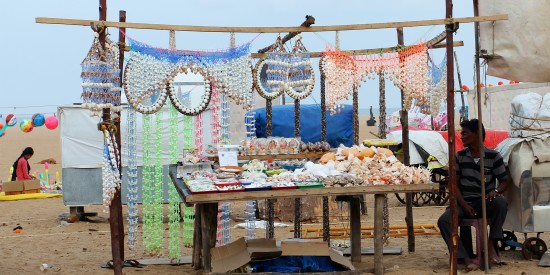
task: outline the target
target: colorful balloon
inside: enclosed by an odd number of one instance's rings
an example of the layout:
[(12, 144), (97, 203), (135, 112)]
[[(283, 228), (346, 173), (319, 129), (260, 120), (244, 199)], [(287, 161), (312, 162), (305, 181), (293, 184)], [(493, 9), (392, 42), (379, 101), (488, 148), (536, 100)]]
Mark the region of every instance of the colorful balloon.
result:
[(16, 125), (17, 124), (17, 120), (16, 116), (12, 114), (8, 114), (6, 117), (6, 124), (11, 127), (12, 126)]
[(58, 124), (58, 120), (55, 116), (51, 116), (45, 119), (45, 125), (49, 130), (53, 130), (57, 128)]
[(33, 114), (32, 121), (34, 126), (37, 127), (43, 126), (45, 122), (45, 118), (44, 115), (40, 114), (35, 114), (34, 116)]
[(5, 135), (5, 131), (7, 127), (7, 124), (5, 125), (1, 123), (0, 124), (0, 137), (4, 136)]
[(24, 119), (20, 124), (20, 128), (23, 132), (28, 133), (32, 131), (34, 127), (31, 120), (27, 119)]

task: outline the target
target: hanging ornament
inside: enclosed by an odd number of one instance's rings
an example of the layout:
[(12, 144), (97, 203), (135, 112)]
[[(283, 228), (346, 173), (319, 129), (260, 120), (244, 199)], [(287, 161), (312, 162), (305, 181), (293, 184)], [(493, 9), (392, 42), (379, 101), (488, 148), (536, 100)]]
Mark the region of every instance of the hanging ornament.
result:
[(137, 138), (136, 111), (131, 105), (128, 107), (127, 124), (126, 131), (127, 129), (127, 167), (128, 189), (127, 199), (128, 213), (128, 234), (127, 241), (130, 253), (132, 256), (136, 256), (138, 251), (138, 237), (139, 233), (138, 226), (139, 219), (138, 200), (138, 187), (137, 155)]
[(114, 141), (113, 137), (110, 132), (105, 129), (103, 130), (104, 138), (103, 161), (102, 173), (103, 181), (103, 206), (109, 207), (115, 194), (116, 190), (119, 190), (121, 181), (118, 166), (119, 168), (118, 149)]
[(267, 53), (267, 57), (259, 60), (254, 69), (254, 86), (258, 92), (263, 98), (272, 100), (280, 96), (287, 89), (288, 81), (288, 75), (290, 67), (289, 56), (282, 42), (280, 35), (276, 38), (275, 46), (271, 51)]
[(429, 74), (428, 93), (427, 91), (429, 102), (429, 112), (431, 116), (436, 117), (439, 115), (440, 109), (441, 104), (445, 102), (446, 97), (447, 79), (447, 74), (446, 65), (447, 61), (445, 56), (439, 66), (432, 63), (429, 67)]
[[(125, 92), (129, 102), (141, 113), (153, 113), (159, 110), (164, 104), (167, 96), (174, 96), (172, 91), (167, 91), (165, 87), (179, 72), (188, 71), (195, 73), (200, 71), (211, 83), (216, 85), (226, 93), (228, 97), (238, 104), (243, 104), (248, 110), (252, 96), (252, 75), (250, 61), (250, 43), (236, 47), (223, 50), (205, 51), (189, 51), (155, 48), (140, 42), (130, 39), (131, 56), (124, 73)], [(207, 106), (208, 102), (204, 102), (203, 103)], [(176, 104), (176, 108), (181, 107)]]
[[(169, 213), (168, 243), (168, 256), (171, 260), (175, 260), (179, 261), (181, 255), (180, 240), (181, 233), (180, 224), (180, 198), (175, 186), (169, 185), (168, 188)], [(178, 111), (173, 104), (170, 104), (169, 117), (169, 163), (173, 164), (178, 162)], [(170, 49), (175, 50), (176, 48), (176, 38), (175, 31), (171, 30), (169, 33), (169, 41)]]
[[(212, 95), (210, 81), (211, 77), (208, 76), (206, 70), (200, 67), (191, 66), (193, 67), (182, 66), (176, 71), (172, 72), (170, 76), (167, 80), (167, 88), (170, 99), (177, 110), (181, 113), (185, 115), (191, 116), (195, 116), (203, 112), (208, 106)], [(180, 99), (181, 95), (174, 91), (174, 80), (176, 76), (180, 75), (180, 73), (186, 74), (189, 73), (200, 74), (204, 79), (204, 91), (198, 103), (194, 103), (190, 93), (192, 91), (188, 91), (185, 98)]]
[(334, 115), (339, 109), (338, 102), (342, 100), (347, 99), (352, 92), (354, 85), (358, 84), (359, 76), (358, 69), (351, 55), (341, 51), (333, 49), (327, 46), (325, 54), (320, 63), (320, 67), (325, 77), (326, 87), (326, 100), (327, 108)]
[(91, 116), (101, 116), (103, 108), (110, 108), (113, 113), (122, 111), (120, 104), (121, 100), (120, 73), (120, 69), (118, 65), (119, 59), (118, 48), (116, 44), (107, 38), (105, 42), (105, 50), (101, 45), (98, 33), (94, 33), (95, 36), (90, 49), (81, 64), (82, 72), (81, 74), (83, 91), (81, 96), (84, 102), (83, 107), (91, 109)]
[(302, 44), (300, 35), (298, 35), (292, 52), (290, 55), (289, 66), (290, 64), (286, 93), (292, 98), (296, 100), (301, 100), (309, 96), (312, 92), (314, 87), (315, 81), (313, 66), (308, 52), (304, 45)]

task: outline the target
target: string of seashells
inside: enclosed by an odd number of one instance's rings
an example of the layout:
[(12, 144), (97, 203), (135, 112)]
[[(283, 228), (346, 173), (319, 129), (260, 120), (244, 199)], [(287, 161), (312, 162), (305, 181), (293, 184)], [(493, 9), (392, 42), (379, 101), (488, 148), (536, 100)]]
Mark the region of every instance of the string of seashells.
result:
[(109, 108), (113, 115), (123, 109), (120, 105), (121, 99), (120, 74), (120, 69), (118, 65), (119, 59), (118, 46), (107, 37), (104, 50), (99, 41), (99, 34), (94, 31), (94, 39), (90, 49), (81, 64), (82, 71), (81, 76), (82, 81), (81, 85), (83, 90), (81, 96), (83, 100), (82, 107), (90, 109), (90, 116), (101, 116), (104, 108)]
[(445, 102), (446, 95), (447, 81), (447, 74), (446, 61), (446, 55), (439, 66), (432, 64), (429, 68), (430, 73), (429, 74), (428, 92), (429, 104), (429, 110), (432, 117), (437, 117), (440, 111), (441, 102)]
[(340, 106), (336, 105), (339, 101), (347, 99), (353, 90), (354, 85), (358, 84), (359, 74), (357, 66), (350, 54), (334, 49), (329, 46), (327, 46), (324, 57), (320, 60), (320, 68), (325, 77), (326, 86), (326, 99), (327, 109), (331, 111), (331, 115), (337, 113)]
[[(172, 93), (166, 89), (166, 84), (171, 78), (173, 73), (184, 70), (205, 75), (211, 83), (215, 83), (232, 100), (238, 104), (242, 104), (247, 109), (251, 108), (252, 103), (252, 76), (250, 60), (250, 43), (224, 50), (208, 51), (190, 51), (155, 48), (135, 40), (129, 39), (131, 54), (124, 73), (124, 89), (129, 103), (140, 113), (153, 113), (158, 111), (164, 104), (166, 100)], [(156, 98), (156, 102), (147, 102), (146, 99)], [(203, 102), (206, 106), (209, 102)]]
[(108, 208), (111, 203), (115, 193), (120, 187), (121, 181), (118, 168), (119, 163), (118, 154), (118, 149), (113, 141), (111, 134), (105, 129), (103, 130), (104, 136), (104, 141), (103, 160), (102, 173), (103, 205), (106, 206), (105, 212), (108, 212)]
[(288, 82), (286, 92), (290, 97), (296, 100), (301, 100), (309, 96), (313, 90), (315, 82), (315, 77), (312, 63), (310, 57), (310, 55), (301, 40), (302, 36), (298, 35), (294, 46), (292, 52), (289, 57), (289, 61)]

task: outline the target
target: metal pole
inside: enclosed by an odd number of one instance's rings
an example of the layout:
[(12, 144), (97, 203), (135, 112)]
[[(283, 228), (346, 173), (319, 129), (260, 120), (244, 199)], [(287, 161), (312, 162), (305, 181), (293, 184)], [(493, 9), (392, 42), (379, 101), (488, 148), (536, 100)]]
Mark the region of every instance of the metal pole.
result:
[[(482, 202), (482, 217), (483, 227), (481, 231), (482, 233), (482, 237), (484, 240), (484, 259), (485, 273), (488, 273), (489, 266), (488, 253), (487, 224), (486, 202), (485, 197), (486, 197), (484, 169), (484, 150), (482, 130), (482, 111), (481, 98), (480, 75), (480, 43), (479, 22), (474, 23), (475, 33), (475, 56), (476, 78), (476, 91), (478, 110), (478, 127), (479, 147), (480, 153), (479, 158), (481, 188)], [(478, 7), (478, 0), (473, 0), (474, 10), (474, 16), (478, 16), (479, 12)]]
[[(401, 90), (401, 106), (400, 117), (402, 129), (402, 146), (404, 157), (404, 164), (408, 166), (410, 163), (410, 155), (409, 150), (410, 144), (409, 139), (408, 112), (405, 107), (404, 103), (405, 99), (403, 90)], [(408, 252), (415, 252), (415, 243), (413, 215), (412, 208), (412, 193), (406, 193), (405, 197), (406, 201), (406, 217), (405, 219), (407, 227), (408, 245)], [(397, 28), (397, 32), (398, 46), (404, 46), (403, 28)]]
[[(456, 180), (455, 143), (455, 127), (454, 123), (455, 119), (454, 104), (454, 75), (453, 52), (453, 41), (454, 25), (446, 25), (446, 35), (447, 79), (447, 99), (448, 129), (449, 170), (450, 205), (451, 213), (451, 238), (450, 261), (450, 274), (455, 275), (457, 274), (457, 268), (458, 236), (458, 224), (457, 205), (455, 193), (455, 187), (457, 184)], [(446, 18), (452, 18), (453, 4), (453, 0), (446, 0)]]

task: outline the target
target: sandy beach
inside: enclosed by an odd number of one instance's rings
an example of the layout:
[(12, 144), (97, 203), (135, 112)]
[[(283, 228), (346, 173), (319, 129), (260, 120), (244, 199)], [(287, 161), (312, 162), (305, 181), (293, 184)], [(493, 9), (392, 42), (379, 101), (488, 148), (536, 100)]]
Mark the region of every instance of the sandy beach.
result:
[[(53, 266), (44, 273), (57, 274), (112, 274), (112, 270), (99, 268), (101, 263), (111, 259), (109, 224), (103, 206), (94, 205), (85, 207), (85, 212), (98, 212), (98, 217), (93, 217), (88, 221), (69, 224), (58, 217), (69, 210), (64, 206), (62, 198), (13, 201), (0, 201), (0, 274), (43, 274), (39, 266), (44, 263)], [(400, 255), (384, 255), (384, 264), (387, 274), (448, 274), (448, 254), (443, 240), (438, 236), (417, 236), (415, 253), (407, 253), (407, 238), (403, 237), (390, 238), (390, 247), (400, 247), (404, 252)], [(59, 130), (50, 131), (41, 126), (26, 134), (17, 129), (9, 129), (8, 134), (0, 139), (0, 147), (3, 151), (0, 155), (0, 177), (4, 181), (9, 177), (9, 167), (25, 146), (32, 146), (35, 151), (31, 164), (33, 171), (43, 172), (43, 164), (35, 164), (41, 160), (51, 158), (56, 160), (58, 164), (50, 165), (50, 174), (61, 170), (61, 154)], [(549, 274), (550, 270), (537, 266), (539, 261), (526, 261), (519, 250), (503, 252), (502, 257), (507, 266), (496, 266), (489, 271), (490, 274)], [(124, 268), (124, 274), (202, 274), (194, 269), (188, 264), (183, 265), (150, 265), (143, 268)], [(439, 216), (444, 210), (444, 206), (414, 207), (414, 224), (435, 224)], [(405, 208), (396, 200), (395, 196), (389, 195), (390, 225), (404, 225)], [(348, 226), (347, 217), (336, 210), (331, 215), (332, 226)], [(362, 217), (362, 225), (373, 225), (373, 198), (368, 196), (367, 203), (369, 207), (368, 215)], [(232, 203), (233, 218), (238, 221), (244, 217), (243, 204)], [(363, 255), (361, 263), (355, 264), (358, 269), (373, 268), (373, 256)], [(293, 237), (290, 228), (277, 228), (275, 235), (279, 240)], [(361, 140), (368, 137), (370, 132), (377, 132), (376, 127), (364, 127), (366, 118), (361, 119)], [(245, 229), (232, 229), (232, 240), (245, 235)], [(363, 239), (362, 247), (373, 247), (373, 239)], [(148, 257), (143, 255), (130, 256), (126, 247), (126, 258), (142, 259)], [(322, 227), (320, 223), (314, 224), (305, 221), (303, 227)], [(192, 251), (188, 248), (182, 247), (184, 256), (190, 256)], [(542, 239), (550, 244), (549, 234), (541, 234)], [(14, 233), (14, 228), (19, 225), (23, 228), (20, 234)], [(258, 229), (257, 236), (263, 236), (266, 231)], [(522, 234), (517, 234), (519, 241), (523, 240)], [(485, 274), (482, 270), (470, 274)], [(340, 241), (345, 245), (349, 241)], [(126, 206), (123, 210), (126, 217)]]

